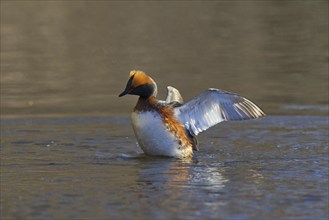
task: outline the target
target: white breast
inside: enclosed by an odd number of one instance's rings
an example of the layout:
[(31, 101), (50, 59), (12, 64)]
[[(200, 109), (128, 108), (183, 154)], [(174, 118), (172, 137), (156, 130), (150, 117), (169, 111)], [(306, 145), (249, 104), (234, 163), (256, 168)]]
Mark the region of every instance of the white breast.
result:
[(132, 112), (132, 122), (133, 128), (139, 144), (142, 149), (145, 153), (149, 155), (168, 156), (172, 157), (181, 158), (182, 156), (182, 150), (179, 149), (180, 147), (177, 140), (173, 134), (167, 129), (163, 123), (160, 115), (156, 112), (144, 112), (140, 113)]

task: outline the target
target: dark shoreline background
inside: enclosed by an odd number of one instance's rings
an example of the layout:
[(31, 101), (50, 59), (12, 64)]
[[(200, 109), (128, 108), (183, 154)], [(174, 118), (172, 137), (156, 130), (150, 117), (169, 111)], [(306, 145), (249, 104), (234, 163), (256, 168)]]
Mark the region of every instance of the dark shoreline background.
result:
[(328, 111), (328, 1), (226, 1), (184, 2), (112, 1), (1, 1), (1, 117), (28, 117), (105, 116), (128, 115), (136, 101), (136, 97), (127, 97), (119, 99), (117, 96), (124, 88), (130, 69), (141, 69), (152, 75), (158, 84), (160, 98), (165, 97), (167, 84), (173, 86), (180, 90), (185, 100), (192, 98), (208, 88), (213, 87), (241, 94), (260, 105), (269, 115), (326, 115)]

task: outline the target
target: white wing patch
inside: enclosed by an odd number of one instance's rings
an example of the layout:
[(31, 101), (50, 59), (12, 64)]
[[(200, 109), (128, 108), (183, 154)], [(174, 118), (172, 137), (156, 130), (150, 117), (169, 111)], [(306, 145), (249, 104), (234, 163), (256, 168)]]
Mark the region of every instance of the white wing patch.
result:
[(180, 93), (176, 88), (169, 86), (167, 86), (167, 92), (166, 103), (177, 102), (181, 104), (183, 104), (183, 99)]
[(175, 114), (177, 117), (185, 126), (189, 131), (189, 132), (195, 136), (199, 133), (223, 121), (236, 120), (243, 120), (259, 118), (265, 116), (265, 113), (256, 105), (247, 99), (236, 94), (231, 93), (223, 91), (216, 89), (209, 89), (193, 99), (183, 105), (179, 107), (175, 108)]

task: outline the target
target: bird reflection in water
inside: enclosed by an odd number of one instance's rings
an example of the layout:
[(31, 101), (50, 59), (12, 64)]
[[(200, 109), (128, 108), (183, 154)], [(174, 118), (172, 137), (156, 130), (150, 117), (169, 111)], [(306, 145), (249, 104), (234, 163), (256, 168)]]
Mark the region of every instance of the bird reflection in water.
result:
[(145, 164), (144, 160), (139, 174), (138, 182), (149, 186), (155, 190), (160, 189), (162, 190), (167, 189), (172, 191), (174, 189), (178, 189), (177, 193), (183, 189), (199, 187), (203, 187), (207, 189), (214, 190), (219, 190), (223, 189), (228, 181), (221, 173), (221, 168), (217, 164), (214, 166), (199, 163), (196, 159), (190, 159), (181, 161), (174, 159), (170, 160), (166, 159), (149, 159)]

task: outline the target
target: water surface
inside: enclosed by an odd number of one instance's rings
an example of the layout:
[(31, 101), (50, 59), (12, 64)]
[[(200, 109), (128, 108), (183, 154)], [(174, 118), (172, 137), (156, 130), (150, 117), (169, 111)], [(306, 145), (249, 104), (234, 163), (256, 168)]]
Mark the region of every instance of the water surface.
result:
[(328, 217), (328, 117), (319, 116), (283, 117), (276, 116), (257, 121), (224, 123), (199, 136), (200, 149), (192, 160), (183, 161), (169, 158), (150, 158), (145, 156), (136, 144), (128, 118), (82, 118), (19, 120), (8, 119), (2, 121), (2, 151), (1, 186), (2, 218), (7, 219), (64, 219), (68, 218), (119, 219), (145, 218), (160, 219), (182, 218), (197, 219), (203, 218), (214, 219), (230, 219), (234, 218), (261, 219), (287, 218), (324, 219)]

